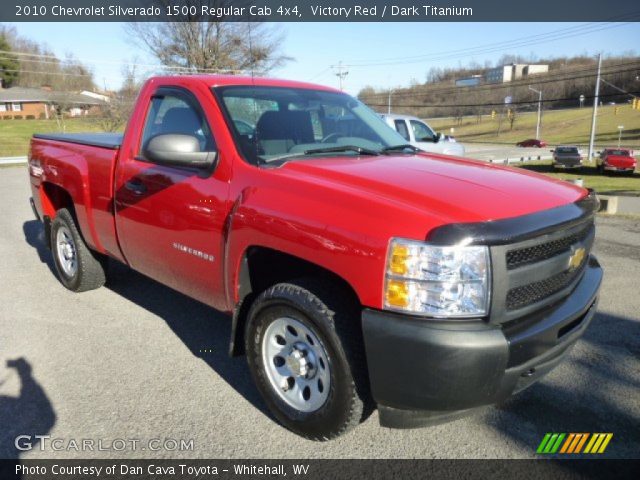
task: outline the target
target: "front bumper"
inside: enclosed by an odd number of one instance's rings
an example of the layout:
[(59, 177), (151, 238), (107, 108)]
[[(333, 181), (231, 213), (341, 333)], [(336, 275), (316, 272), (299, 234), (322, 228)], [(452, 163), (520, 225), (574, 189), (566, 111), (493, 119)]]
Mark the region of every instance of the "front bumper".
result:
[(572, 162), (562, 163), (564, 162), (554, 162), (553, 164), (554, 168), (566, 169), (570, 169), (581, 168), (582, 164), (579, 162), (576, 163)]
[(603, 272), (596, 258), (591, 256), (582, 277), (571, 294), (555, 305), (503, 325), (488, 323), (480, 319), (469, 321), (437, 321), (369, 309), (363, 310), (362, 321), (372, 394), (379, 407), (381, 425), (396, 428), (409, 428), (440, 423), (465, 415), (478, 408), (500, 402), (538, 380), (560, 363), (587, 328), (594, 315)]

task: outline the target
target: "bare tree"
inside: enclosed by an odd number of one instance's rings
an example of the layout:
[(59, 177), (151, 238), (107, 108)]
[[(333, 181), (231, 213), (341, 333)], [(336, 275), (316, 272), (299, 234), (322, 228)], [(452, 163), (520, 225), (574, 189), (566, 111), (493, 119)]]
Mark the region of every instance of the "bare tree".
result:
[[(276, 28), (264, 23), (228, 22), (222, 18), (218, 21), (202, 21), (203, 17), (195, 16), (184, 22), (162, 23), (127, 23), (125, 30), (160, 61), (164, 66), (189, 72), (210, 72), (219, 71), (233, 73), (240, 71), (250, 71), (263, 74), (292, 60), (279, 52), (283, 41), (283, 34)], [(225, 3), (216, 0), (187, 0), (186, 4), (212, 4)], [(157, 0), (158, 4), (168, 0)]]
[(517, 115), (516, 110), (517, 109), (511, 109), (510, 108), (508, 117), (510, 126), (510, 130), (513, 130)]
[(121, 130), (127, 122), (133, 110), (136, 98), (141, 87), (143, 80), (138, 75), (135, 64), (123, 66), (122, 70), (123, 82), (121, 87), (114, 97), (103, 107), (103, 111), (99, 121), (101, 129), (108, 132), (113, 132)]

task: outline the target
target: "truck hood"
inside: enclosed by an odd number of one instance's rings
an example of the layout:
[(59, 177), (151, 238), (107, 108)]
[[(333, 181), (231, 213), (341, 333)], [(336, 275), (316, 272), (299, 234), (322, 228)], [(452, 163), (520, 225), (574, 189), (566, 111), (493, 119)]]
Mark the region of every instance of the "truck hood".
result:
[(384, 202), (396, 204), (402, 208), (416, 209), (439, 219), (444, 223), (488, 221), (519, 216), (575, 202), (587, 194), (586, 190), (568, 183), (525, 170), (494, 165), (474, 160), (429, 154), (368, 157), (337, 157), (291, 161), (281, 167), (282, 173), (297, 177), (308, 176), (313, 183), (326, 185), (349, 194), (360, 194), (374, 202)]

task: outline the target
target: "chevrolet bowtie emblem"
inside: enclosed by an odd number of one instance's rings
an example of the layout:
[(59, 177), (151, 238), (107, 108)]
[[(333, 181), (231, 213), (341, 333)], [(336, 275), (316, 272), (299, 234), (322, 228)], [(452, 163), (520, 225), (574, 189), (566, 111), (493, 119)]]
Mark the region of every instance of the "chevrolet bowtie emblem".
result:
[(569, 259), (569, 270), (572, 271), (580, 267), (582, 263), (586, 253), (585, 248), (581, 247), (574, 250)]

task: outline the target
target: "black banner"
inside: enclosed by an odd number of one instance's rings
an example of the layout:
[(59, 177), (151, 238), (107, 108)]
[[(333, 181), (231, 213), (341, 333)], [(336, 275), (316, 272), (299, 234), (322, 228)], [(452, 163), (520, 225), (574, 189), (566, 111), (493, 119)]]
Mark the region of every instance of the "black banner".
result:
[(538, 0), (534, 2), (530, 0), (395, 0), (389, 1), (373, 0), (132, 0), (3, 0), (0, 4), (0, 22), (74, 22), (187, 21), (300, 22), (487, 22), (597, 21), (604, 22), (636, 22), (640, 20), (640, 4), (635, 0)]
[(597, 460), (591, 459), (569, 460), (347, 460), (142, 460), (115, 460), (0, 460), (0, 478), (32, 480), (39, 479), (158, 479), (169, 480), (259, 478), (299, 478), (307, 480), (346, 479), (456, 479), (532, 479), (539, 480), (550, 478), (555, 480), (570, 479), (596, 479), (613, 478), (617, 480), (636, 479), (640, 466), (640, 460)]

